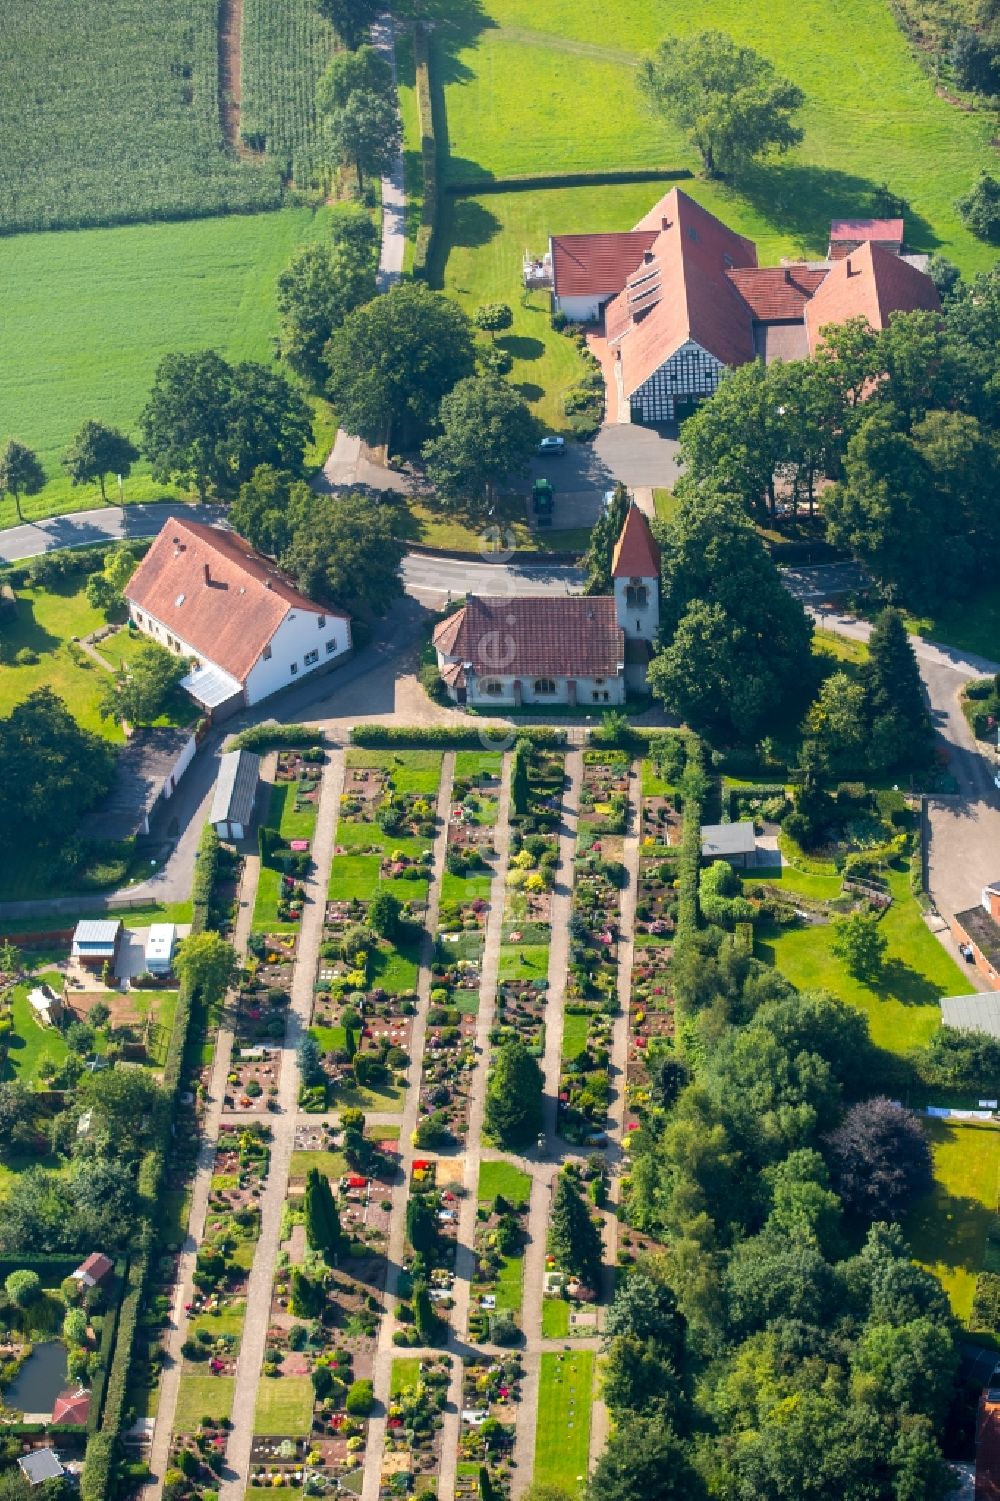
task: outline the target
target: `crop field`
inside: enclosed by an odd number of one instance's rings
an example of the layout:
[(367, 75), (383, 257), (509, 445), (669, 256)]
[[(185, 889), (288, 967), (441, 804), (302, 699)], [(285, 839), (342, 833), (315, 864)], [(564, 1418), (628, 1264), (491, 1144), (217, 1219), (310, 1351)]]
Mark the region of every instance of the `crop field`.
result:
[[(803, 144), (788, 156), (742, 176), (737, 193), (714, 185), (696, 185), (694, 194), (738, 230), (757, 238), (762, 263), (775, 262), (780, 254), (822, 252), (831, 217), (868, 211), (871, 191), (884, 181), (908, 201), (907, 239), (914, 250), (942, 250), (968, 272), (990, 266), (994, 253), (960, 226), (953, 201), (991, 161), (989, 114), (963, 112), (936, 94), (884, 0), (777, 0), (762, 8), (736, 0), (718, 0), (707, 15), (673, 0), (640, 0), (615, 10), (612, 46), (604, 0), (554, 0), (544, 8), (525, 0), (487, 0), (481, 10), (467, 1), (452, 7), (450, 21), (434, 29), (436, 83), (445, 95), (449, 157), (445, 170), (453, 182), (557, 172), (661, 168), (695, 170), (697, 157), (679, 134), (646, 111), (634, 85), (634, 62), (668, 34), (686, 34), (708, 24), (761, 51), (805, 92)], [(646, 207), (654, 200), (656, 184), (645, 185)], [(572, 228), (551, 215), (547, 229)], [(629, 228), (635, 217), (623, 213), (616, 227)]]
[[(268, 214), (0, 239), (0, 285), (4, 289), (3, 338), (0, 342), (0, 409), (4, 436), (10, 433), (37, 449), (50, 481), (40, 495), (22, 501), (26, 518), (100, 505), (98, 487), (71, 488), (58, 460), (82, 421), (95, 416), (134, 433), (158, 361), (168, 351), (213, 347), (228, 358), (270, 360), (277, 326), (273, 286), (296, 246), (323, 234), (329, 222), (326, 211), (295, 207)], [(147, 499), (169, 495), (140, 465), (125, 488), (128, 499)], [(12, 501), (0, 501), (0, 526), (16, 521)]]
[(92, 0), (88, 5), (66, 4), (61, 0), (22, 0), (5, 8), (0, 37), (0, 135), (4, 140), (4, 170), (0, 178), (0, 231), (35, 230), (276, 208), (282, 199), (280, 174), (268, 162), (241, 162), (225, 148), (220, 125), (217, 23), (218, 0), (161, 0), (153, 7), (132, 0)]
[(310, 0), (244, 0), (242, 27), (242, 96), (240, 120), (240, 137), (251, 149), (265, 151), (267, 162), (285, 179), (291, 178), (300, 186), (313, 184), (320, 174), (315, 96), (316, 84), (334, 49), (335, 33)]

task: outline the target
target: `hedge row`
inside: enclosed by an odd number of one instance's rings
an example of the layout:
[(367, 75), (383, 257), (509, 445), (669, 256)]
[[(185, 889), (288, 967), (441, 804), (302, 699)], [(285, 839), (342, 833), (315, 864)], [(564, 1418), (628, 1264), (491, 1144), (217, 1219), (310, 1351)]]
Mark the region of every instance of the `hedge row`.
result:
[(300, 724), (282, 725), (272, 720), (249, 728), (230, 738), (223, 749), (230, 751), (242, 749), (263, 750), (278, 748), (307, 748), (323, 745), (323, 731), (317, 727)]
[[(93, 1433), (88, 1441), (81, 1487), (81, 1501), (107, 1501), (114, 1493), (116, 1447), (123, 1420), (134, 1343), (150, 1262), (151, 1226), (146, 1218), (128, 1271), (127, 1286), (118, 1311), (117, 1334), (113, 1356), (107, 1372), (100, 1432)], [(149, 1214), (155, 1207), (162, 1183), (194, 999), (189, 985), (181, 984), (164, 1068), (163, 1088), (169, 1102), (161, 1142), (144, 1155), (139, 1174), (139, 1189)], [(200, 842), (193, 888), (194, 904), (191, 931), (196, 934), (204, 931), (209, 924), (219, 866), (219, 843), (210, 826), (206, 826)]]
[(693, 935), (697, 927), (699, 914), (698, 895), (702, 841), (701, 836), (702, 810), (706, 784), (701, 745), (696, 736), (689, 734), (687, 763), (681, 782), (683, 809), (682, 835), (677, 879), (678, 885), (677, 946)]
[(412, 273), (415, 278), (427, 279), (438, 225), (439, 209), (439, 162), (430, 73), (428, 38), (426, 28), (418, 22), (414, 29), (414, 49), (417, 104), (421, 135), (421, 159), (423, 179), (423, 195), (421, 221), (416, 237)]
[(540, 175), (496, 177), (477, 179), (457, 179), (446, 184), (447, 192), (453, 196), (478, 196), (492, 193), (581, 186), (599, 186), (621, 184), (686, 180), (693, 174), (687, 169), (664, 168), (658, 169), (627, 169)]
[(487, 725), (480, 728), (446, 725), (415, 727), (401, 727), (378, 724), (360, 724), (353, 727), (349, 737), (352, 745), (373, 748), (387, 747), (404, 748), (477, 749), (509, 749), (515, 739), (527, 739), (539, 747), (556, 747), (566, 744), (566, 730), (548, 726), (523, 726), (513, 731), (500, 726), (495, 740), (491, 740), (491, 731)]

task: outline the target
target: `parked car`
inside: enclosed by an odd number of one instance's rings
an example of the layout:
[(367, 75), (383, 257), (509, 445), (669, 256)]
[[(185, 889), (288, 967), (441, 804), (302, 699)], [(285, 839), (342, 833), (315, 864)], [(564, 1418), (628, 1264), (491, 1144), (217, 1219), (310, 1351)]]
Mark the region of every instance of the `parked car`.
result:
[(559, 435), (547, 435), (540, 440), (537, 452), (542, 456), (564, 456), (566, 447), (565, 440)]

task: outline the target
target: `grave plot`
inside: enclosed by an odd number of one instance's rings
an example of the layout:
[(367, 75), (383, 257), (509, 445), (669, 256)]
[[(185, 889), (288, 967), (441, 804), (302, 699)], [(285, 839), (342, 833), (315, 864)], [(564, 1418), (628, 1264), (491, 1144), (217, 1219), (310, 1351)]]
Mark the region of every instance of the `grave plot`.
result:
[[(639, 1122), (648, 1099), (650, 1064), (672, 1048), (674, 1029), (674, 1000), (670, 977), (671, 956), (677, 918), (676, 852), (659, 840), (660, 834), (647, 836), (640, 849), (634, 957), (631, 980), (627, 1066), (626, 1070), (627, 1138)], [(643, 827), (647, 827), (647, 805), (662, 798), (655, 765), (643, 762)]]
[(444, 947), (439, 941), (434, 966), (420, 1081), (419, 1117), (414, 1143), (423, 1150), (441, 1151), (455, 1146), (465, 1140), (468, 1124), (470, 1094), (476, 1059), (474, 1048), (481, 969), (479, 959), (457, 958), (452, 945), (442, 954)]
[(207, 1449), (201, 1446), (202, 1417), (209, 1416), (221, 1422), (229, 1417), (236, 1364), (243, 1328), (249, 1272), (260, 1227), (260, 1200), (269, 1165), (269, 1128), (255, 1125), (237, 1129), (225, 1127), (220, 1131), (213, 1170), (204, 1235), (196, 1256), (195, 1293), (186, 1310), (189, 1317), (188, 1333), (182, 1348), (183, 1361), (174, 1434), (175, 1449), (192, 1449), (209, 1458), (215, 1447), (214, 1437), (209, 1435)]
[(318, 748), (303, 751), (291, 750), (279, 752), (267, 813), (259, 829), (260, 869), (252, 924), (254, 932), (294, 931), (300, 922), (304, 900), (303, 882), (311, 868), (310, 849), (315, 830), (324, 752)]
[(344, 822), (376, 828), (372, 843), (383, 844), (399, 835), (432, 840), (435, 832), (435, 802), (443, 754), (432, 751), (381, 751), (352, 748), (347, 751), (344, 789), (341, 800), (341, 817)]
[(424, 1359), (413, 1357), (396, 1358), (393, 1362), (386, 1428), (386, 1440), (381, 1465), (379, 1494), (382, 1499), (430, 1490), (436, 1495), (441, 1456), (443, 1413), (451, 1377), (451, 1358), (443, 1355)]
[(509, 1497), (512, 1477), (511, 1467), (517, 1404), (520, 1397), (522, 1366), (520, 1354), (512, 1353), (501, 1359), (486, 1356), (464, 1360), (463, 1365), (462, 1407), (455, 1497), (480, 1497), (484, 1493), (480, 1483), (480, 1471), (485, 1468), (488, 1474), (489, 1495)]
[(281, 1050), (276, 1046), (254, 1045), (247, 1046), (233, 1045), (230, 1071), (227, 1077), (225, 1107), (243, 1113), (261, 1114), (277, 1108), (278, 1082), (281, 1064)]
[(455, 1189), (461, 1191), (462, 1163), (444, 1163), (434, 1159), (417, 1157), (413, 1159), (405, 1216), (406, 1248), (398, 1284), (397, 1322), (402, 1326), (393, 1335), (394, 1343), (403, 1346), (428, 1346), (442, 1343), (446, 1337), (448, 1317), (453, 1306), (454, 1272), (460, 1204)]
[[(603, 1252), (600, 1216), (595, 1221), (594, 1212), (608, 1206), (608, 1166), (603, 1152), (595, 1151), (589, 1157), (568, 1163), (554, 1184), (549, 1220), (550, 1229), (543, 1289), (542, 1332), (544, 1338), (594, 1337), (598, 1332), (598, 1312), (600, 1263)], [(568, 1243), (556, 1234), (557, 1217), (554, 1213), (558, 1195), (566, 1193), (577, 1204), (576, 1212), (585, 1227), (589, 1220), (588, 1239), (582, 1239), (579, 1233)]]
[(625, 834), (628, 811), (628, 786), (629, 758), (626, 752), (615, 750), (591, 750), (583, 752), (583, 774), (580, 797), (579, 825), (595, 834), (620, 835)]
[(474, 1245), (475, 1255), (468, 1322), (470, 1339), (502, 1346), (517, 1344), (521, 1337), (520, 1317), (522, 1298), (523, 1259), (531, 1185), (531, 1179), (509, 1162), (491, 1160), (481, 1164)]
[(625, 878), (621, 836), (595, 837), (590, 829), (580, 828), (570, 920), (570, 964), (566, 992), (559, 1104), (560, 1130), (569, 1140), (601, 1145), (610, 1100), (609, 1053), (613, 1018), (617, 1013), (618, 943), (620, 935), (620, 893)]

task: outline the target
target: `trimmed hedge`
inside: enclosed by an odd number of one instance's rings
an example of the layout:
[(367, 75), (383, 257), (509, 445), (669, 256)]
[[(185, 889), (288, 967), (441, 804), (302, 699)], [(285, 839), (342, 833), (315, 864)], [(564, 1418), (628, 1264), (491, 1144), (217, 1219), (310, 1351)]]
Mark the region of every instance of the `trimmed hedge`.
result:
[(283, 725), (272, 721), (251, 727), (230, 738), (223, 747), (226, 752), (240, 749), (263, 750), (278, 748), (306, 748), (322, 746), (324, 738), (322, 730), (317, 727), (300, 724)]
[(678, 888), (677, 938), (675, 947), (681, 945), (696, 932), (699, 916), (699, 884), (701, 861), (701, 836), (702, 810), (706, 780), (700, 741), (693, 734), (688, 736), (688, 760), (681, 782), (683, 806), (683, 819), (677, 882)]
[(211, 824), (205, 824), (200, 837), (196, 860), (192, 891), (193, 912), (192, 917), (192, 932), (197, 933), (203, 931), (210, 926), (211, 908), (215, 885), (219, 877), (221, 865), (221, 843)]
[(598, 186), (633, 183), (689, 180), (692, 175), (688, 169), (664, 168), (658, 169), (626, 169), (541, 175), (497, 177), (478, 179), (460, 179), (446, 183), (447, 192), (453, 196), (477, 196), (491, 193), (580, 186)]
[(412, 273), (415, 278), (427, 279), (438, 225), (439, 209), (439, 162), (430, 73), (428, 39), (426, 29), (420, 22), (414, 26), (413, 40), (416, 83), (416, 94), (421, 134), (421, 159), (423, 179), (423, 199), (421, 221), (416, 237)]
[(85, 1462), (80, 1487), (81, 1501), (105, 1501), (111, 1493), (113, 1462), (115, 1454), (115, 1439), (110, 1435), (102, 1432), (91, 1435), (86, 1448)]
[(491, 744), (491, 730), (486, 726), (479, 728), (445, 725), (418, 727), (401, 727), (379, 724), (358, 724), (350, 732), (351, 745), (373, 748), (389, 747), (457, 749), (506, 749), (517, 739), (529, 739), (534, 745), (547, 748), (563, 746), (566, 742), (566, 730), (548, 726), (527, 726), (514, 729), (498, 728), (496, 742)]

